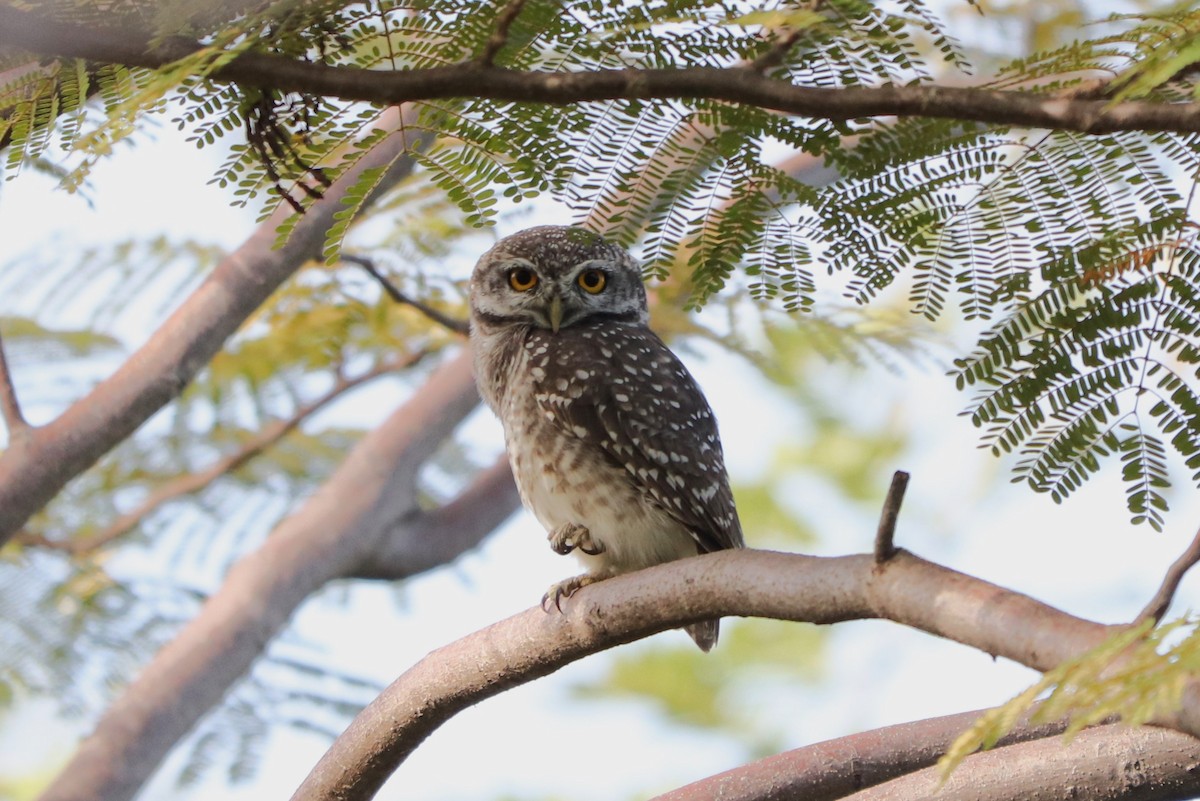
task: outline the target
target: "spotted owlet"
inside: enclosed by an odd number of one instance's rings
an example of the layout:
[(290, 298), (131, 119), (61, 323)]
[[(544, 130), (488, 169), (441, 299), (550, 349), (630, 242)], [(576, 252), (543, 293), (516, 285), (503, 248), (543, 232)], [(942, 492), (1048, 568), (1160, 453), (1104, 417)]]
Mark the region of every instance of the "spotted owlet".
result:
[[(647, 299), (639, 268), (625, 251), (585, 229), (542, 225), (504, 238), (483, 255), (474, 270), (470, 289), (471, 335), (480, 394), (503, 422), (508, 453), (523, 503), (548, 531), (551, 547), (561, 555), (576, 551), (588, 572), (552, 586), (542, 601), (546, 609), (586, 585), (614, 575), (697, 554), (743, 546), (743, 537), (730, 488), (714, 416), (698, 385), (680, 361), (648, 327)], [(718, 641), (717, 619), (687, 626), (687, 632), (705, 652)]]

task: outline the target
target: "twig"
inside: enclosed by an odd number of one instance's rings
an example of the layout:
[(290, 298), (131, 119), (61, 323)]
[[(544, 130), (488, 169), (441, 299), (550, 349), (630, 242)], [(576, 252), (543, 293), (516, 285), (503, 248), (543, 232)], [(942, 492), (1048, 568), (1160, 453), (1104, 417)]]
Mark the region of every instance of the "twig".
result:
[(523, 7), (525, 0), (510, 0), (501, 11), (496, 20), (496, 27), (489, 37), (477, 61), (482, 65), (492, 66), (495, 57), (507, 42), (509, 29)]
[(28, 431), (30, 427), (23, 415), (17, 397), (8, 365), (2, 339), (0, 341), (0, 413), (7, 429), (10, 440)]
[(787, 54), (804, 33), (803, 28), (790, 31), (772, 44), (770, 48), (749, 64), (748, 69), (758, 73), (762, 73), (769, 69), (780, 65), (784, 60)]
[(119, 517), (106, 527), (88, 536), (70, 539), (53, 539), (41, 533), (22, 529), (13, 538), (25, 546), (61, 551), (75, 556), (90, 553), (126, 534), (162, 505), (183, 496), (201, 491), (219, 478), (236, 470), (279, 441), (309, 417), (346, 392), (383, 375), (413, 366), (427, 355), (428, 351), (422, 350), (402, 358), (389, 361), (351, 378), (341, 378), (324, 394), (297, 409), (289, 418), (275, 421), (236, 451), (221, 458), (202, 471), (186, 473), (157, 487), (138, 507)]
[[(758, 57), (749, 65), (749, 69), (760, 74), (773, 67), (777, 66), (783, 62), (787, 54), (806, 31), (806, 25), (795, 28), (775, 41), (768, 50)], [(805, 10), (812, 12), (818, 11), (823, 0), (811, 0)]]
[(1158, 590), (1134, 620), (1134, 624), (1142, 623), (1151, 619), (1156, 623), (1160, 622), (1170, 606), (1176, 591), (1183, 577), (1190, 568), (1200, 561), (1200, 531), (1199, 529), (1187, 548), (1168, 569)]
[(1109, 94), (1110, 87), (1117, 76), (1113, 75), (1108, 77), (1085, 80), (1077, 84), (1066, 87), (1053, 93), (1057, 97), (1074, 100), (1097, 100), (1106, 98)]
[(469, 333), (469, 325), (467, 321), (454, 318), (445, 314), (421, 301), (406, 295), (385, 276), (380, 272), (371, 259), (357, 255), (343, 254), (341, 258), (344, 261), (359, 265), (378, 281), (384, 290), (396, 303), (412, 307), (434, 322), (458, 334), (465, 336)]
[(898, 515), (909, 480), (909, 473), (902, 471), (896, 471), (894, 475), (885, 500), (875, 539), (874, 556), (876, 564), (881, 564), (891, 559), (895, 554), (897, 550), (894, 545), (894, 533)]

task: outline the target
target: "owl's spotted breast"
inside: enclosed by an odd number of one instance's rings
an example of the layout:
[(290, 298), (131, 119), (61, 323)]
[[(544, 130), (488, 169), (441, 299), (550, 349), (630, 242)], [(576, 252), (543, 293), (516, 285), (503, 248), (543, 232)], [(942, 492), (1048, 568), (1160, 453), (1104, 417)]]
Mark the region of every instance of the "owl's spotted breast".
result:
[(636, 491), (641, 502), (676, 522), (694, 542), (700, 553), (742, 546), (742, 536), (726, 475), (721, 446), (713, 413), (687, 370), (657, 336), (645, 328), (623, 325), (583, 324), (555, 334), (537, 328), (530, 331), (523, 345), (535, 408), (556, 435), (576, 439), (586, 452), (594, 453)]
[[(552, 394), (543, 393), (538, 380), (513, 383), (500, 401), (499, 410), (504, 417), (507, 448), (522, 500), (548, 532), (569, 524), (584, 526), (605, 550), (596, 556), (576, 552), (590, 572), (606, 575), (628, 572), (697, 553), (699, 549), (687, 529), (647, 497), (647, 493), (631, 477), (628, 471), (597, 446), (581, 423), (565, 423), (546, 407), (547, 403), (565, 410), (575, 403), (586, 404), (584, 382), (578, 379), (566, 386), (551, 378)], [(529, 337), (517, 360), (533, 376), (547, 368), (538, 366), (549, 353), (540, 353), (536, 337)]]

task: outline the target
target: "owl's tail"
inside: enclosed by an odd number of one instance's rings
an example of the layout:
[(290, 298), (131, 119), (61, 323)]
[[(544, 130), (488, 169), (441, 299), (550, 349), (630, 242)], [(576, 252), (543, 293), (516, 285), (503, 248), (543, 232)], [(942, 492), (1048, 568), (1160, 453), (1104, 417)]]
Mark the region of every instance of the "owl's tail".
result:
[(702, 651), (707, 653), (716, 645), (719, 635), (719, 619), (713, 619), (686, 626), (684, 629)]

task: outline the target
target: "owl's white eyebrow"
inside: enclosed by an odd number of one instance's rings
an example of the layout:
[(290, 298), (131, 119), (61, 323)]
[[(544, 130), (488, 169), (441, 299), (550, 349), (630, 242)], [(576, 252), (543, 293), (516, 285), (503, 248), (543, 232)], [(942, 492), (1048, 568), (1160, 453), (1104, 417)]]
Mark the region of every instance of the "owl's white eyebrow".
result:
[(610, 272), (614, 266), (612, 261), (603, 259), (592, 259), (575, 264), (573, 270), (592, 269), (600, 269), (606, 272)]
[(508, 268), (523, 267), (535, 270), (537, 269), (535, 264), (530, 260), (520, 257), (509, 257), (498, 263), (502, 266)]

